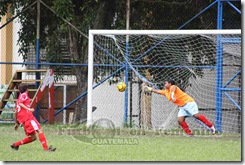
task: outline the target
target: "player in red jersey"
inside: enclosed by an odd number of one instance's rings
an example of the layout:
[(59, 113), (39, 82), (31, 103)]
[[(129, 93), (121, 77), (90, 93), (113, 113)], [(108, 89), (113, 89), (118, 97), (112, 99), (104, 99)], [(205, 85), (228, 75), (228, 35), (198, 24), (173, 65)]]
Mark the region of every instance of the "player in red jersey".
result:
[(14, 128), (16, 131), (18, 128), (19, 124), (22, 124), (23, 126), (27, 137), (23, 139), (12, 144), (11, 147), (12, 148), (16, 150), (18, 150), (20, 145), (27, 144), (36, 140), (36, 132), (38, 133), (38, 137), (45, 151), (53, 151), (57, 150), (51, 146), (49, 148), (46, 140), (46, 138), (43, 132), (39, 123), (33, 115), (34, 109), (29, 107), (31, 106), (30, 105), (31, 101), (28, 95), (28, 85), (25, 83), (21, 83), (18, 88), (20, 92), (18, 99), (16, 102), (16, 107), (15, 114), (16, 122)]

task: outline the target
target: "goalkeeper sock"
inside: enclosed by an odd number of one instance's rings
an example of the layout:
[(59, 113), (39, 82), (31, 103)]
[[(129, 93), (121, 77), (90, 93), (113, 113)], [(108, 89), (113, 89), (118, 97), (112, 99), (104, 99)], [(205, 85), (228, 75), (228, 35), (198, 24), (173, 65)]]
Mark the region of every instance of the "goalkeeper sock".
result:
[(185, 122), (181, 122), (180, 125), (185, 132), (189, 135), (192, 135), (192, 132), (189, 128), (188, 124), (184, 121)]
[(28, 137), (24, 138), (24, 139), (14, 143), (15, 146), (17, 146), (29, 143), (33, 141), (31, 137)]
[(214, 125), (204, 116), (205, 115), (200, 114), (198, 119), (201, 121), (210, 128)]
[(41, 143), (45, 151), (46, 150), (48, 149), (47, 141), (46, 143), (46, 138), (43, 133), (40, 133), (38, 134), (39, 140)]

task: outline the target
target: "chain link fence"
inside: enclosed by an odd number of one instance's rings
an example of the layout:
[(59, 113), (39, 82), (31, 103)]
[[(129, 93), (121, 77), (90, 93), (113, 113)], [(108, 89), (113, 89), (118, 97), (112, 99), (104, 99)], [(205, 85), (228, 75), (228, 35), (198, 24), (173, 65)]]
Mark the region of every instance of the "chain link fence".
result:
[[(55, 122), (61, 124), (73, 123), (76, 117), (75, 107), (79, 106), (81, 110), (80, 113), (86, 113), (86, 103), (75, 102), (61, 111), (60, 110), (75, 99), (81, 94), (79, 88), (86, 84), (77, 84), (82, 80), (78, 80), (80, 74), (86, 73), (87, 69), (87, 33), (90, 28), (93, 28), (98, 21), (98, 13), (104, 16), (104, 26), (96, 26), (101, 29), (105, 28), (110, 29), (125, 29), (126, 25), (126, 3), (121, 1), (105, 2), (106, 9), (111, 9), (100, 13), (100, 4), (90, 7), (95, 16), (89, 20), (92, 23), (84, 25), (77, 22), (83, 22), (82, 16), (72, 20), (56, 11), (52, 3), (48, 1), (40, 1), (40, 49), (39, 54), (40, 60), (38, 65), (39, 69), (47, 69), (51, 68), (55, 70), (55, 113), (60, 112), (55, 117)], [(156, 29), (217, 29), (217, 6), (216, 1), (197, 1), (193, 0), (183, 1), (154, 1), (132, 0), (130, 3), (130, 29), (141, 29), (145, 30)], [(17, 10), (16, 14), (9, 11), (7, 15), (1, 17), (0, 42), (1, 57), (0, 62), (0, 97), (4, 93), (16, 70), (21, 70), (36, 69), (37, 54), (36, 45), (36, 21), (31, 15), (37, 15), (37, 0), (29, 5), (25, 5), (26, 10)], [(241, 14), (231, 8), (230, 4), (224, 2), (224, 16), (222, 21), (224, 29), (241, 29)], [(47, 120), (48, 98), (48, 93), (46, 93), (39, 105), (39, 109), (40, 122)], [(78, 36), (80, 40), (76, 42), (79, 52), (76, 52), (81, 56), (74, 55), (73, 46), (71, 40), (75, 38), (73, 34)], [(7, 112), (14, 112), (14, 102), (8, 102), (4, 109)], [(75, 10), (81, 10), (87, 3), (80, 2)], [(12, 113), (7, 113), (1, 118), (9, 119), (13, 119)], [(139, 114), (138, 110), (132, 113), (137, 117), (133, 119), (135, 124), (139, 122), (137, 118)], [(236, 8), (241, 8), (240, 2), (232, 2)], [(29, 40), (28, 44), (24, 46), (23, 38)], [(58, 31), (49, 31), (55, 27)], [(139, 84), (133, 84), (137, 89)], [(109, 18), (113, 18), (113, 21), (109, 22)], [(79, 70), (86, 70), (79, 74)], [(23, 19), (31, 19), (27, 22)], [(72, 34), (68, 32), (76, 31)], [(140, 98), (135, 98), (136, 102)], [(76, 59), (75, 57), (84, 59)], [(88, 82), (84, 79), (83, 82)]]

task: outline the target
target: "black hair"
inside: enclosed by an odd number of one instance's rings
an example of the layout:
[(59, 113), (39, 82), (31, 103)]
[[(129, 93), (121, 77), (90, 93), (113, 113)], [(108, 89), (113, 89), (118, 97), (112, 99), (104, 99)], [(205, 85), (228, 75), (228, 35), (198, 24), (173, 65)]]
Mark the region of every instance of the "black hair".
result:
[(28, 85), (25, 83), (21, 83), (18, 87), (18, 88), (20, 92), (20, 93), (24, 93), (28, 88)]
[(169, 83), (171, 83), (171, 85), (175, 85), (176, 84), (174, 80), (172, 79), (167, 79), (166, 81)]

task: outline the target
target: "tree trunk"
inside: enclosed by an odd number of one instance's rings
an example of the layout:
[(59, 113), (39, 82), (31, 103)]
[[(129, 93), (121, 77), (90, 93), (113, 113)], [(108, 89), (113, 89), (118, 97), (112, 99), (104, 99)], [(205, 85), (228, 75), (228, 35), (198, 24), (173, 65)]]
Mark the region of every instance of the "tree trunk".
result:
[[(141, 109), (140, 124), (142, 128), (148, 129), (152, 128), (151, 115), (151, 108), (152, 94), (149, 92), (145, 92), (143, 89), (142, 92), (144, 92), (142, 97), (141, 100)], [(146, 77), (149, 81), (151, 78), (150, 79), (150, 74), (148, 70), (149, 69), (145, 70), (146, 76)]]
[[(77, 32), (70, 28), (69, 31), (69, 51), (72, 59), (74, 59), (73, 61), (77, 63), (84, 63), (86, 58), (81, 58), (86, 56), (86, 47), (84, 48), (82, 47), (81, 49), (81, 46), (78, 41), (79, 41), (79, 35), (77, 35)], [(77, 97), (79, 96), (87, 90), (87, 67), (80, 66), (76, 66), (75, 69), (75, 73), (77, 81), (77, 91), (76, 95)], [(75, 104), (75, 108), (73, 118), (73, 123), (81, 123), (84, 121), (86, 121), (87, 115), (86, 107), (87, 99), (86, 94), (85, 96), (79, 99)], [(79, 51), (81, 54), (83, 55), (79, 55)]]
[[(96, 17), (93, 24), (93, 28), (96, 29), (110, 29), (111, 24), (112, 22), (113, 15), (112, 11), (114, 10), (111, 9), (113, 6), (113, 0), (108, 1), (109, 0), (105, 1), (107, 0), (103, 1), (101, 1), (100, 4), (99, 8), (98, 8)], [(111, 3), (110, 1), (111, 1), (112, 1)]]
[[(110, 5), (115, 1), (111, 0), (111, 2), (109, 1), (103, 1), (101, 2), (96, 14), (96, 17), (93, 23), (93, 29), (99, 29), (108, 28), (110, 27), (113, 16), (111, 13), (114, 13), (112, 9), (110, 8), (114, 5)], [(77, 62), (84, 63), (88, 62), (87, 61), (87, 55), (88, 49), (87, 44), (84, 44), (87, 39), (85, 38), (81, 38), (85, 40), (80, 42), (78, 46), (77, 42), (78, 44), (78, 35), (72, 30), (71, 29), (69, 34), (70, 46), (70, 52), (73, 58), (77, 60)], [(85, 95), (85, 96), (78, 100), (75, 105), (75, 110), (73, 118), (73, 123), (82, 123), (86, 122), (87, 116), (87, 95)], [(88, 77), (87, 73), (88, 69), (87, 67), (76, 67), (75, 72), (76, 72), (77, 84), (77, 96), (81, 95), (83, 92), (87, 91), (87, 85), (88, 87), (87, 80)], [(74, 21), (74, 25), (76, 24)], [(80, 52), (79, 50), (80, 47)]]
[(150, 129), (152, 127), (151, 118), (151, 94), (149, 93), (144, 93), (143, 95), (141, 106), (141, 118), (140, 122), (141, 120), (140, 126), (141, 124), (141, 128), (148, 129)]
[[(87, 116), (87, 95), (85, 95), (76, 102), (75, 106), (75, 110), (74, 114), (73, 123), (82, 123), (86, 122)], [(76, 71), (77, 85), (77, 97), (86, 91), (87, 91), (87, 68), (83, 67), (79, 66), (81, 67), (76, 67)]]

